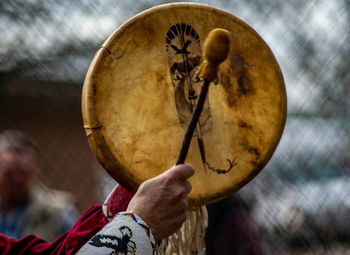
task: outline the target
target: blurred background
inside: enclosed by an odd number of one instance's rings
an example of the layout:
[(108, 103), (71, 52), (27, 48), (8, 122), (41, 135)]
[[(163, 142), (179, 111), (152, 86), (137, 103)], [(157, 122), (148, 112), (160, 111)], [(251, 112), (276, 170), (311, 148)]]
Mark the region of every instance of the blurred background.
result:
[[(350, 152), (350, 71), (350, 1), (346, 0), (295, 0), (291, 1), (269, 0), (208, 0), (192, 2), (205, 3), (228, 11), (252, 26), (269, 45), (281, 67), (286, 84), (288, 100), (288, 116), (282, 139), (272, 159), (262, 172), (235, 196), (244, 206), (266, 254), (350, 254), (350, 184), (349, 180)], [(96, 51), (112, 32), (134, 15), (153, 6), (170, 2), (153, 0), (86, 0), (66, 1), (44, 0), (7, 0), (0, 3), (0, 131), (16, 128), (23, 131), (31, 137), (39, 149), (44, 170), (40, 176), (41, 181), (51, 188), (69, 191), (76, 197), (79, 209), (83, 211), (93, 204), (101, 202), (114, 184), (101, 167), (89, 147), (83, 127), (80, 105), (82, 87), (85, 75)], [(229, 211), (226, 206), (208, 210), (215, 214), (215, 210)], [(230, 236), (221, 229), (221, 235)], [(249, 253), (227, 253), (222, 254), (248, 254)]]

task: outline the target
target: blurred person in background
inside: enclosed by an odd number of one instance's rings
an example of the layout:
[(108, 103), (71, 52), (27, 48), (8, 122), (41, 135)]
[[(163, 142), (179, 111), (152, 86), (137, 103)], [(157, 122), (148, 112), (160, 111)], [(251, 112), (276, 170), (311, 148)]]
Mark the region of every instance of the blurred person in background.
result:
[(207, 255), (223, 254), (246, 255), (262, 255), (266, 254), (267, 248), (265, 242), (261, 236), (258, 228), (251, 215), (249, 206), (243, 198), (237, 193), (227, 198), (207, 206), (208, 214), (208, 226), (205, 239)]
[(28, 235), (18, 240), (10, 238), (0, 233), (0, 254), (4, 255), (17, 254), (29, 254), (34, 255), (51, 254), (58, 255), (80, 254), (84, 255), (93, 254), (107, 255), (114, 254), (157, 254), (156, 243), (178, 230), (187, 217), (188, 194), (193, 186), (186, 180), (194, 174), (194, 168), (188, 164), (175, 166), (157, 176), (142, 183), (134, 195), (118, 184), (108, 197), (103, 205), (94, 205), (83, 214), (69, 231), (57, 237), (52, 243), (33, 235)]
[(28, 137), (18, 130), (8, 130), (0, 134), (0, 233), (12, 238), (18, 239), (29, 234), (34, 234), (49, 241), (51, 241), (61, 234), (69, 230), (73, 225), (80, 213), (75, 204), (73, 196), (68, 192), (50, 189), (44, 186), (38, 179), (40, 172), (40, 160), (37, 150)]

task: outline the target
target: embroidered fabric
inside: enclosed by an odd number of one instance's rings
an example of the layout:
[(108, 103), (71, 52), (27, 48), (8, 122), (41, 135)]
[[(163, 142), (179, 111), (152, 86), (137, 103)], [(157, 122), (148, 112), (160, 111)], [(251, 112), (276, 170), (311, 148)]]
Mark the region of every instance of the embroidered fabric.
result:
[(131, 255), (144, 254), (157, 255), (154, 237), (146, 223), (137, 215), (127, 212), (120, 212), (114, 217), (112, 221), (108, 224), (99, 232), (87, 242), (77, 254), (79, 255), (100, 254), (108, 254), (119, 253)]

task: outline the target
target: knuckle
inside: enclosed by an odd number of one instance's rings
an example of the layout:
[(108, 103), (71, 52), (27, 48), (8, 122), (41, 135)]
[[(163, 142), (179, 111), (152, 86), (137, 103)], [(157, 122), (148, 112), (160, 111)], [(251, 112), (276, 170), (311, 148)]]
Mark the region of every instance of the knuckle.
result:
[(173, 180), (173, 179), (172, 175), (168, 174), (163, 176), (161, 182), (162, 180), (162, 184), (166, 186), (170, 186), (172, 184)]
[(159, 186), (156, 193), (155, 192), (155, 196), (159, 198), (159, 200), (161, 200), (166, 201), (171, 199), (172, 195), (172, 193), (166, 185), (161, 185), (163, 186)]
[(184, 198), (184, 203), (186, 208), (186, 212), (188, 207), (189, 201), (189, 200), (187, 196)]
[(179, 209), (183, 211), (187, 212), (188, 200), (189, 199), (184, 199), (186, 198), (182, 199), (181, 198), (179, 205)]
[(173, 198), (176, 200), (181, 200), (179, 201), (183, 200), (183, 198), (187, 197), (188, 192), (187, 191), (185, 186), (181, 185), (177, 186), (179, 187), (174, 188), (173, 193)]
[(138, 189), (138, 192), (142, 192), (147, 186), (149, 181), (144, 181), (146, 182), (141, 183)]

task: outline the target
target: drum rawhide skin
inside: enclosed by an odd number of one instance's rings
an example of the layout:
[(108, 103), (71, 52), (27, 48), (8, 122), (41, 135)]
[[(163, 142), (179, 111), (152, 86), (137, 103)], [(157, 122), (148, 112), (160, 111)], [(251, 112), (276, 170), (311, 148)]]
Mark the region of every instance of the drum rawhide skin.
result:
[(186, 127), (204, 80), (197, 74), (202, 62), (202, 43), (213, 28), (223, 28), (230, 32), (231, 39), (229, 55), (219, 67), (217, 77), (210, 85), (201, 116), (193, 136), (186, 161), (196, 168), (195, 174), (189, 180), (194, 188), (189, 195), (190, 203), (195, 206), (207, 204), (231, 195), (258, 174), (270, 159), (281, 137), (285, 123), (287, 107), (285, 86), (280, 68), (271, 50), (262, 38), (248, 25), (230, 13), (207, 5), (190, 3), (174, 3), (154, 7), (135, 16), (118, 28), (98, 50), (89, 69), (84, 83), (82, 99), (82, 108), (85, 131), (92, 149), (103, 166), (116, 181), (134, 192), (142, 182), (159, 174), (173, 166), (182, 143)]

